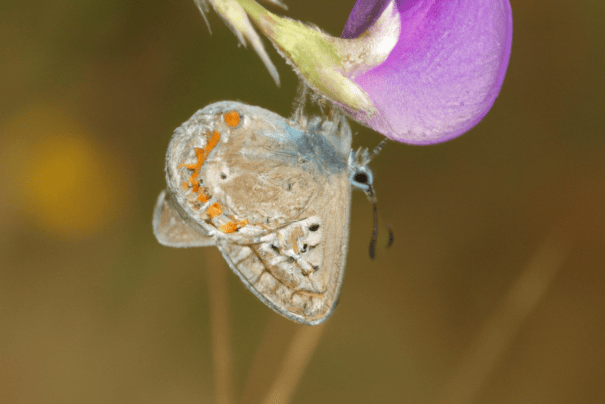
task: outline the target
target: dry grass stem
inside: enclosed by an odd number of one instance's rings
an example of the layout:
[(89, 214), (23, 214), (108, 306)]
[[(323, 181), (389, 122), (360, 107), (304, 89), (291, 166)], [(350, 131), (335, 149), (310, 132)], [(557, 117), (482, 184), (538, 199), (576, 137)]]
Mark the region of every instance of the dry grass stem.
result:
[(209, 279), (210, 310), (212, 343), (213, 363), (216, 398), (217, 404), (233, 404), (232, 358), (230, 343), (230, 335), (228, 319), (228, 308), (227, 275), (229, 270), (227, 266), (219, 252), (216, 248), (208, 248), (206, 251), (206, 263)]
[(271, 314), (263, 336), (257, 348), (251, 365), (247, 372), (241, 397), (240, 404), (256, 404), (260, 402), (273, 383), (275, 376), (278, 372), (285, 353), (294, 334), (298, 329), (298, 325), (277, 315)]
[(525, 321), (543, 297), (548, 288), (550, 283), (564, 263), (569, 253), (569, 242), (565, 242), (560, 231), (552, 233), (543, 243), (535, 253), (517, 279), (505, 297), (500, 307), (484, 325), (474, 341), (469, 347), (451, 378), (446, 384), (436, 402), (446, 404), (469, 404), (475, 401), (485, 381), (511, 343)]
[(325, 324), (311, 327), (300, 325), (286, 353), (278, 376), (262, 403), (265, 404), (287, 404), (290, 400), (320, 340)]

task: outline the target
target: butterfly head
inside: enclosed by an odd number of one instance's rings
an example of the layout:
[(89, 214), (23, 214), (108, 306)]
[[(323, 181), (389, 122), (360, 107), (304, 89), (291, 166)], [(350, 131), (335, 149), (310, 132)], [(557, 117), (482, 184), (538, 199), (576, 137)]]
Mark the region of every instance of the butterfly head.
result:
[(349, 175), (349, 180), (352, 186), (365, 192), (372, 202), (374, 202), (373, 179), (373, 175), (372, 171), (369, 167), (369, 164), (373, 155), (371, 156), (367, 149), (358, 149), (357, 152), (351, 151), (348, 159)]
[[(365, 192), (366, 195), (371, 203), (373, 208), (374, 220), (373, 234), (370, 244), (370, 257), (374, 260), (378, 233), (378, 213), (377, 200), (373, 186), (373, 174), (369, 166), (370, 161), (378, 154), (386, 142), (382, 141), (371, 153), (366, 149), (359, 149), (355, 152), (351, 151), (348, 159), (349, 175), (349, 180), (352, 186)], [(389, 247), (393, 242), (393, 233), (388, 224), (387, 226), (389, 233)]]

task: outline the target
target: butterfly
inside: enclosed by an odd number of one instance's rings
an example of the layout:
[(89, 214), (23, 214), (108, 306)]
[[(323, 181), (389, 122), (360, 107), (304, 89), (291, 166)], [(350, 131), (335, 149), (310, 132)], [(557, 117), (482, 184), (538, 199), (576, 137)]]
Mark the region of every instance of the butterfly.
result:
[(354, 187), (372, 194), (373, 175), (368, 165), (370, 158), (367, 150), (351, 151), (351, 130), (344, 117), (287, 119), (265, 109), (232, 101), (225, 101), (212, 104), (198, 111), (173, 133), (166, 156), (166, 189), (160, 193), (153, 213), (153, 231), (160, 244), (172, 247), (197, 247), (216, 246), (232, 270), (251, 292), (274, 311), (296, 322), (313, 325), (323, 322), (332, 314), (338, 302), (344, 274), (348, 246), (351, 192)]

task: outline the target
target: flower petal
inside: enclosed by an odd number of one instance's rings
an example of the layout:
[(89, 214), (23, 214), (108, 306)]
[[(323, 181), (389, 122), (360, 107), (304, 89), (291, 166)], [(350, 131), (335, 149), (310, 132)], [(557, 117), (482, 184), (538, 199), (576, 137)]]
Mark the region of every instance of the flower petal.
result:
[[(370, 116), (340, 104), (353, 118), (394, 140), (412, 144), (430, 144), (442, 142), (463, 134), (477, 124), (487, 113), (493, 104), (501, 88), (509, 61), (512, 39), (512, 13), (509, 0), (397, 0), (397, 7), (401, 21), (401, 30), (399, 40), (389, 56), (381, 65), (352, 78), (370, 97), (379, 113)], [(344, 30), (342, 38), (354, 38), (368, 30), (392, 0), (357, 0)]]

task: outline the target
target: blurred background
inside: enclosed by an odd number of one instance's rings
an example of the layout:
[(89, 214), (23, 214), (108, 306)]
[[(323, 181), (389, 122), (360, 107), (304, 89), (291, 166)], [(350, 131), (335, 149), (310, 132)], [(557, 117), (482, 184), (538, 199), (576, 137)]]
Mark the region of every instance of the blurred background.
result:
[[(236, 402), (259, 403), (279, 374), (283, 357), (301, 327), (273, 313), (244, 288), (212, 249), (169, 249), (158, 244), (151, 232), (151, 214), (157, 196), (164, 186), (164, 153), (173, 130), (200, 108), (215, 101), (233, 98), (289, 116), (298, 80), (272, 48), (269, 53), (280, 72), (282, 87), (277, 89), (254, 52), (237, 46), (236, 39), (215, 14), (210, 13), (211, 36), (193, 1), (73, 0), (19, 2), (10, 0), (0, 4), (0, 403), (217, 403), (213, 359), (210, 272), (221, 269), (226, 275), (227, 305), (222, 305), (228, 327), (232, 375), (231, 394)], [(291, 403), (605, 403), (605, 127), (603, 120), (605, 85), (605, 4), (596, 1), (512, 0), (514, 27), (512, 58), (502, 92), (488, 116), (466, 135), (442, 145), (416, 147), (390, 142), (372, 165), (381, 213), (394, 229), (396, 242), (391, 249), (379, 248), (374, 262), (367, 255), (372, 226), (371, 207), (362, 193), (353, 193), (349, 258), (340, 304), (323, 328), (315, 351), (291, 398)], [(333, 35), (339, 35), (355, 0), (289, 0), (287, 16), (314, 23)], [(382, 136), (355, 125), (354, 146), (374, 147)]]

